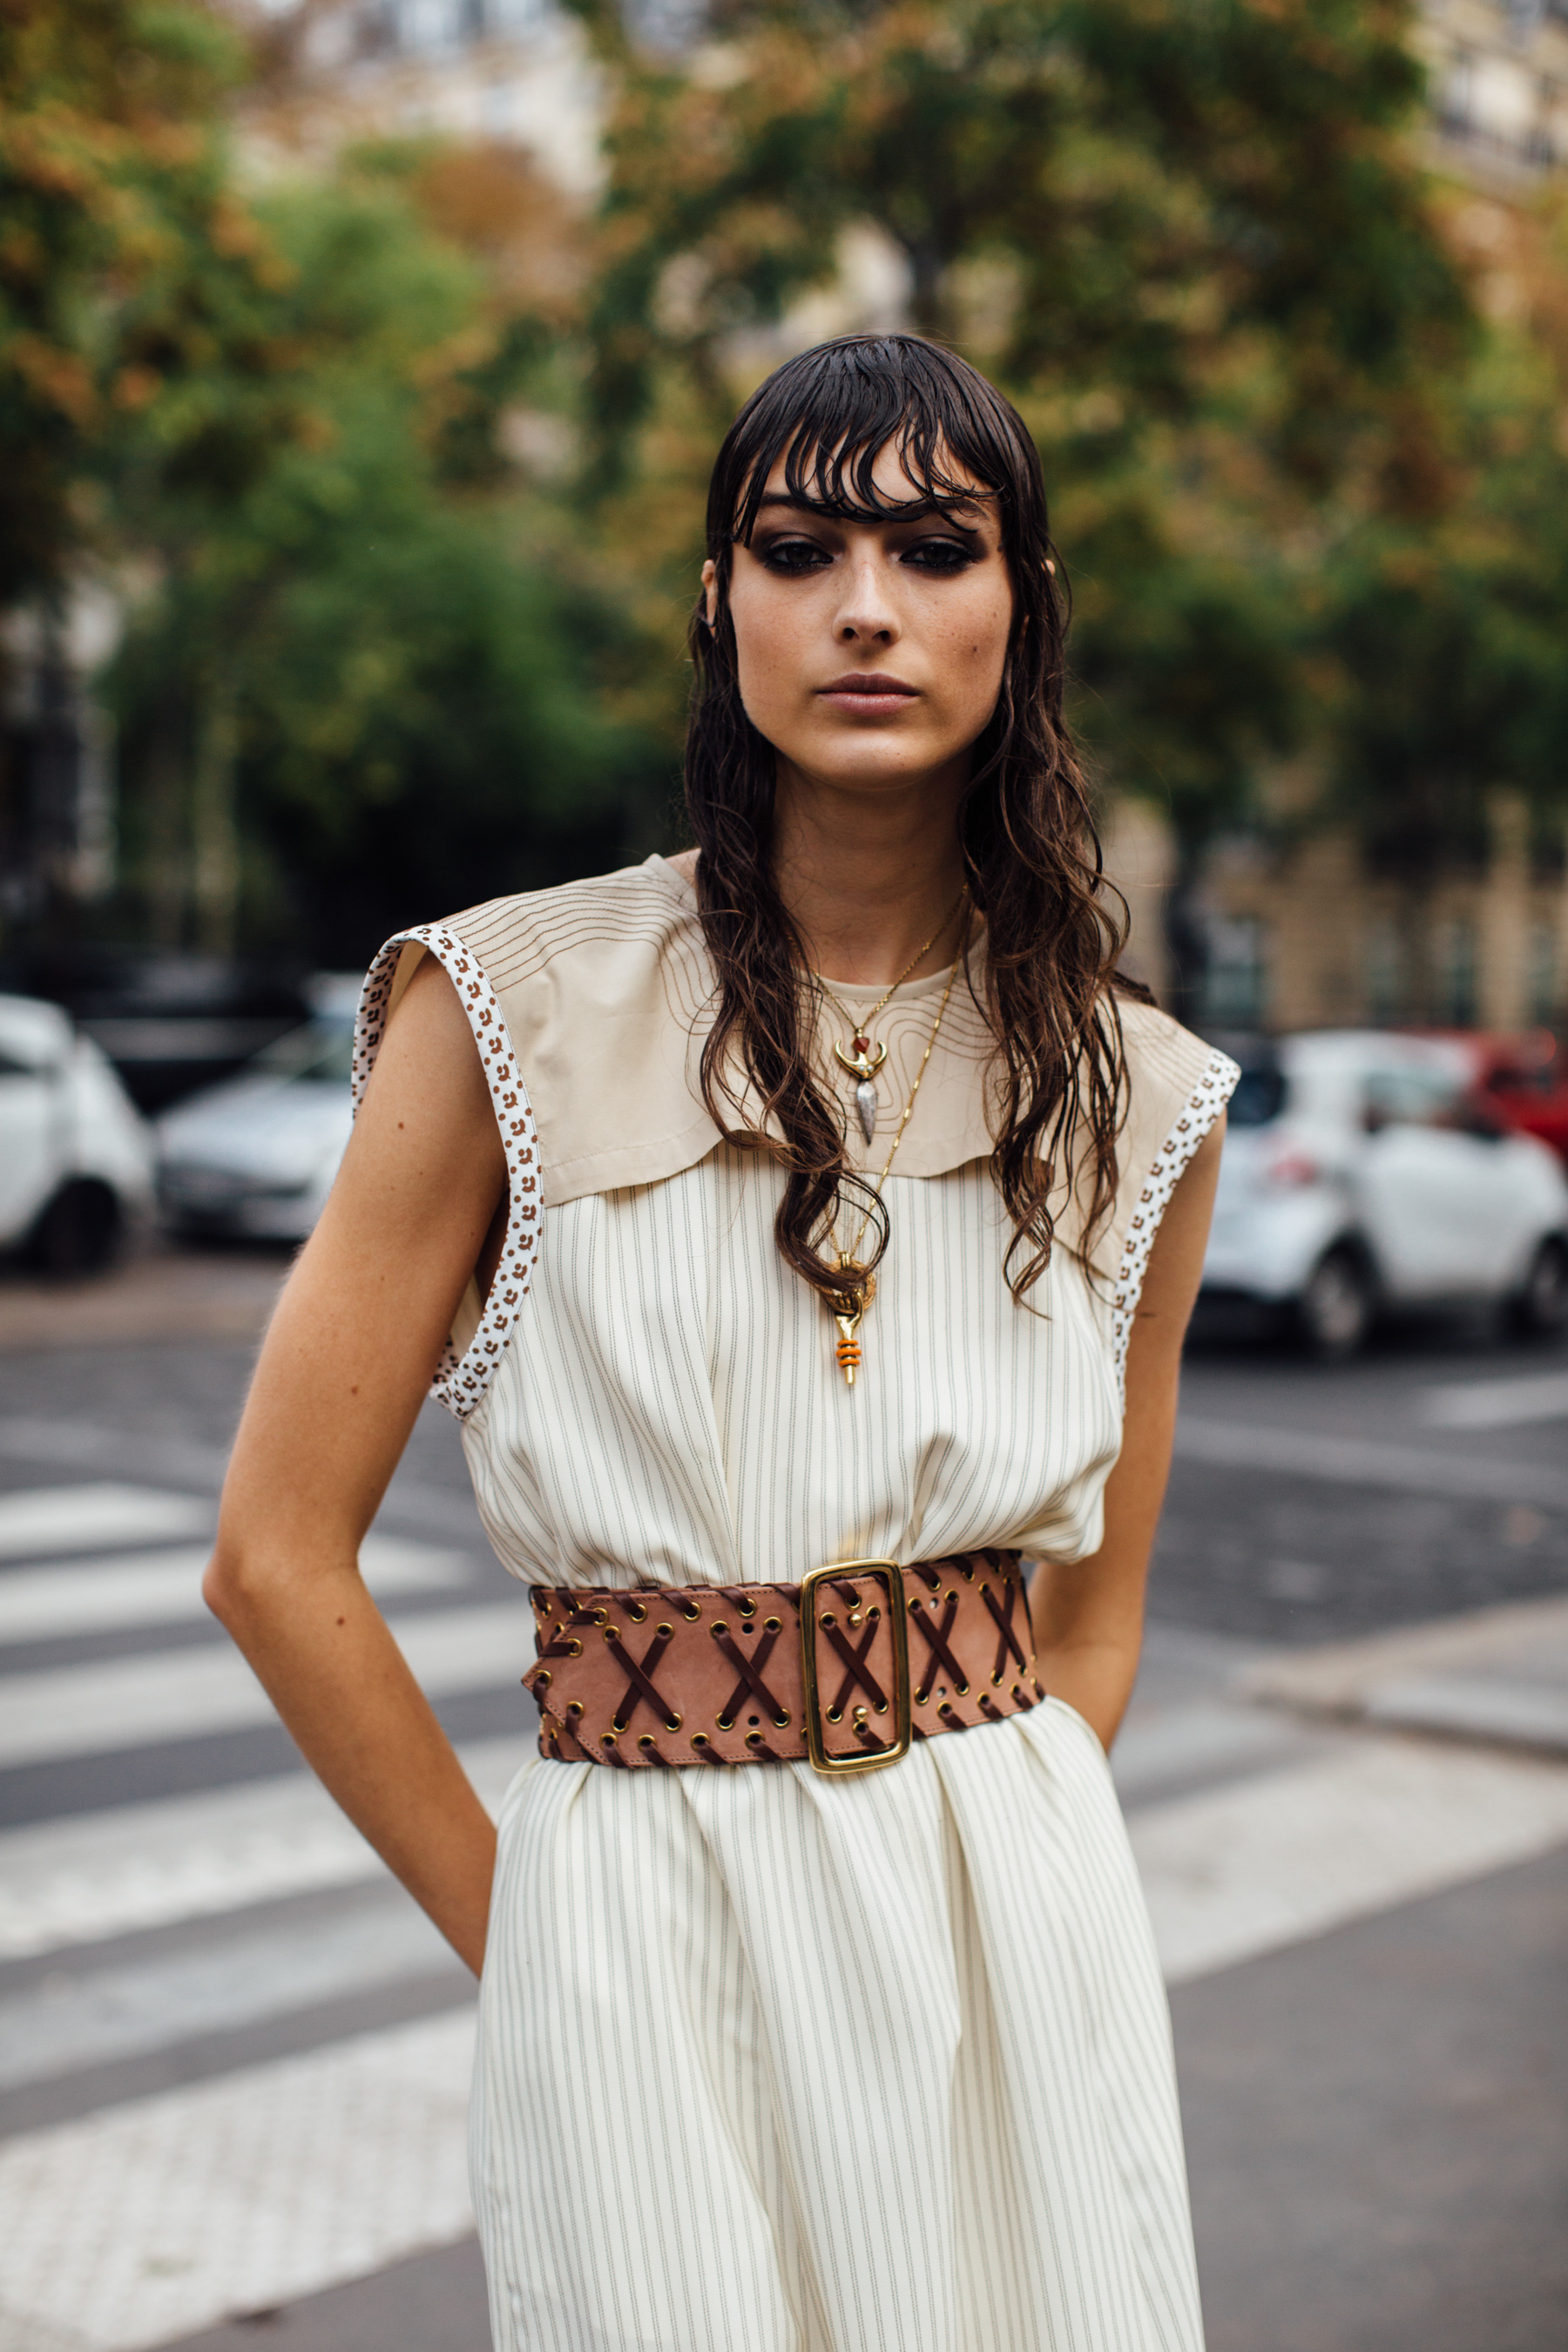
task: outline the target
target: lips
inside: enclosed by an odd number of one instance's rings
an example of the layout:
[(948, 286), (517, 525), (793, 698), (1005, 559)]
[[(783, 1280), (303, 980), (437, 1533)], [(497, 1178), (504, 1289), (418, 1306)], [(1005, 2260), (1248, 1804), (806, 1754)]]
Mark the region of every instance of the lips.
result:
[(918, 690), (888, 673), (849, 673), (817, 691), (819, 698), (851, 714), (880, 715), (907, 706), (918, 698)]

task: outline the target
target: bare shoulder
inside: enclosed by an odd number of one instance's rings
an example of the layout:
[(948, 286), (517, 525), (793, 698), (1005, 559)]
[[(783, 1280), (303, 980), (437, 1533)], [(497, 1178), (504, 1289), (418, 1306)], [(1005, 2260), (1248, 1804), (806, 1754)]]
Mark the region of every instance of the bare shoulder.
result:
[(344, 1209), (374, 1197), (378, 1218), (421, 1223), (435, 1212), (458, 1210), (460, 1225), (482, 1213), (481, 1232), (505, 1180), (504, 1154), (480, 1060), (467, 1013), (441, 963), (433, 956), (422, 959), (393, 1010), (362, 1100), (338, 1190)]
[(1226, 1120), (1222, 1108), (1193, 1153), (1175, 1185), (1159, 1224), (1139, 1303), (1137, 1321), (1167, 1321), (1178, 1333), (1185, 1328), (1201, 1281), (1219, 1173)]

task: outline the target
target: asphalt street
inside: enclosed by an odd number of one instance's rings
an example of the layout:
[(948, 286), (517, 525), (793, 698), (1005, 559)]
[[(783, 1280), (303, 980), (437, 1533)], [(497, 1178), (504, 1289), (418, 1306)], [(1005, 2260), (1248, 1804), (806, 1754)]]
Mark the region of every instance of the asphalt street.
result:
[[(1555, 1742), (1568, 1591), (1568, 1349), (1522, 1349), (1478, 1324), (1399, 1332), (1357, 1367), (1325, 1372), (1256, 1345), (1194, 1351), (1152, 1593), (1149, 1659), (1116, 1766), (1171, 1987), (1212, 2352), (1560, 2352), (1568, 2336), (1568, 2090), (1561, 2023), (1568, 1988), (1568, 1738)], [(262, 2339), (301, 2352), (482, 2352), (488, 2339), (463, 2170), (463, 2113), (472, 1999), (463, 1969), (312, 1786), (195, 1594), (203, 1545), (275, 1266), (217, 1260), (124, 1276), (97, 1323), (92, 1299), (0, 1289), (0, 2197), (18, 2221), (0, 2251), (0, 2352), (243, 2351)], [(452, 1423), (427, 1408), (365, 1554), (366, 1572), (490, 1803), (530, 1748), (522, 1601), (484, 1544)]]

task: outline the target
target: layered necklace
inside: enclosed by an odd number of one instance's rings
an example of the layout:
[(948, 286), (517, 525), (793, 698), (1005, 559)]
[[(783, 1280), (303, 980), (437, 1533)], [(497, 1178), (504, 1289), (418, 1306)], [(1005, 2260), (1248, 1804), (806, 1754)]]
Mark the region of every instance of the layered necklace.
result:
[(814, 975), (819, 987), (850, 1029), (850, 1044), (847, 1051), (842, 1039), (836, 1042), (833, 1050), (839, 1066), (857, 1081), (854, 1091), (857, 1114), (867, 1146), (873, 1142), (879, 1113), (879, 1097), (875, 1080), (887, 1057), (887, 1045), (874, 1040), (873, 1025), (904, 981), (948, 929), (969, 898), (969, 885), (965, 883), (947, 915), (916, 952), (864, 1019), (855, 1019), (821, 973)]
[[(847, 1248), (840, 1240), (837, 1210), (828, 1232), (843, 1286), (826, 1296), (826, 1302), (838, 1333), (834, 1354), (847, 1388), (852, 1389), (862, 1360), (858, 1328), (876, 1294), (876, 1276), (859, 1263), (858, 1255), (871, 1218), (873, 1205), (868, 1202), (852, 1243)], [(840, 1063), (857, 1076), (857, 1107), (868, 1144), (874, 1133), (876, 1093), (870, 1078), (887, 1058), (887, 1045), (873, 1045), (870, 1027), (915, 963), (919, 962), (968, 898), (967, 885), (953, 908), (854, 1034), (852, 1041), (858, 1061), (851, 1061), (839, 1044), (834, 1049)], [(871, 1188), (874, 1202), (879, 1200), (909, 1121), (941, 1029), (958, 973), (968, 948), (970, 926), (965, 919), (959, 943), (915, 1076), (899, 1119), (886, 1160)], [(862, 1104), (862, 1092), (869, 1093), (873, 1108), (869, 1119)], [(842, 1014), (844, 1009), (825, 982), (820, 983)]]

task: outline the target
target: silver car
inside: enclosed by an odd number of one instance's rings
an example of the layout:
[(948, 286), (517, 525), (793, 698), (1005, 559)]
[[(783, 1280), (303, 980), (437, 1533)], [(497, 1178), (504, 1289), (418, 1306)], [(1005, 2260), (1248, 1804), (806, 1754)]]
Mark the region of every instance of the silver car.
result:
[(1239, 1297), (1285, 1312), (1310, 1352), (1330, 1360), (1356, 1353), (1381, 1309), (1500, 1303), (1527, 1328), (1545, 1332), (1568, 1325), (1568, 1180), (1554, 1153), (1533, 1138), (1507, 1131), (1471, 1093), (1472, 1066), (1462, 1045), (1375, 1032), (1327, 1032), (1288, 1036), (1244, 1055), (1244, 1076), (1231, 1107), (1203, 1286), (1207, 1300)]
[(332, 975), (311, 984), (312, 1019), (258, 1052), (239, 1072), (176, 1105), (158, 1121), (158, 1198), (165, 1223), (174, 1232), (285, 1242), (303, 1241), (314, 1227), (338, 1170), (352, 1126), (350, 1087), (353, 1024), (359, 981)]

